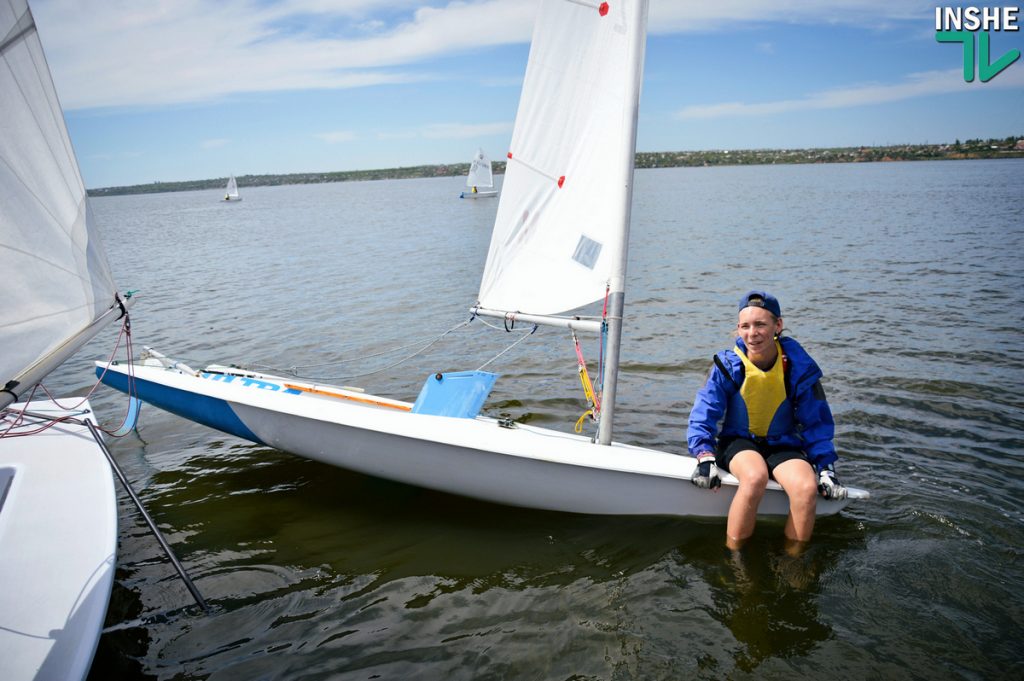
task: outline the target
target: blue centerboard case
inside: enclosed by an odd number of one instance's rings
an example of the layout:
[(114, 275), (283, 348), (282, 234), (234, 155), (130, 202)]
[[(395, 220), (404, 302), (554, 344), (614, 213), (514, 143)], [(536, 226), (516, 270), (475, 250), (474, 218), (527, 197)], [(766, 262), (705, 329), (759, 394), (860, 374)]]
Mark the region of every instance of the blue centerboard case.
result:
[(427, 414), (460, 418), (475, 418), (480, 411), (499, 374), (481, 371), (462, 371), (460, 372), (438, 373), (427, 378), (411, 410), (412, 413)]

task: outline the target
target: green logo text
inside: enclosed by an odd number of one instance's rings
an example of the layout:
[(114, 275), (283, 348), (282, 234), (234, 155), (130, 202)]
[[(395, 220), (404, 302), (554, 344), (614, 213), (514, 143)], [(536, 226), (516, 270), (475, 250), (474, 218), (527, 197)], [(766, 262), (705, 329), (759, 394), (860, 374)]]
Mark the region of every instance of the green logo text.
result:
[[(964, 8), (936, 7), (935, 12), (936, 40), (941, 43), (963, 43), (963, 75), (965, 82), (974, 82), (976, 60), (978, 79), (983, 83), (989, 81), (1019, 59), (1022, 53), (1017, 49), (1012, 49), (992, 63), (990, 55), (990, 31), (1018, 31), (1019, 7), (987, 8), (968, 7)], [(978, 33), (977, 54), (975, 50), (975, 33)]]

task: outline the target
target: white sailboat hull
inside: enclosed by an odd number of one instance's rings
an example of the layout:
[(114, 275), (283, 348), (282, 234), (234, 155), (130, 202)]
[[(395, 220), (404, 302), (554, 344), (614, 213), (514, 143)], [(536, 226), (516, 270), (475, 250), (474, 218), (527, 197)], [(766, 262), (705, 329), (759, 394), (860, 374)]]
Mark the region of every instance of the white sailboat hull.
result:
[[(88, 674), (102, 628), (114, 578), (117, 537), (117, 504), (111, 471), (105, 456), (85, 426), (62, 423), (30, 436), (10, 436), (0, 439), (0, 667), (4, 681), (39, 679), (84, 679)], [(74, 413), (65, 412), (48, 400), (12, 405), (11, 413), (23, 408), (51, 416), (90, 414), (88, 403)], [(40, 423), (32, 422), (9, 433), (37, 430)], [(5, 434), (10, 421), (3, 423)]]
[(498, 196), (498, 190), (491, 190), (489, 191), (479, 191), (475, 192), (467, 191), (460, 192), (460, 198), (467, 199), (494, 198)]
[[(576, 513), (621, 515), (726, 516), (736, 486), (733, 478), (718, 492), (699, 489), (689, 482), (695, 463), (692, 458), (618, 443), (607, 446), (593, 444), (589, 438), (520, 424), (508, 429), (490, 417), (460, 418), (408, 413), (409, 404), (333, 389), (329, 391), (353, 397), (325, 396), (288, 388), (290, 380), (259, 374), (228, 376), (201, 371), (197, 377), (173, 368), (133, 365), (137, 395), (147, 402), (190, 419), (249, 440), (349, 470), (448, 493), (511, 506)], [(773, 482), (759, 510), (764, 515), (787, 515), (789, 499)], [(105, 383), (121, 390), (127, 390), (127, 366), (115, 365), (102, 377)], [(847, 502), (818, 500), (819, 515), (837, 513)], [(378, 400), (387, 406), (366, 404)]]

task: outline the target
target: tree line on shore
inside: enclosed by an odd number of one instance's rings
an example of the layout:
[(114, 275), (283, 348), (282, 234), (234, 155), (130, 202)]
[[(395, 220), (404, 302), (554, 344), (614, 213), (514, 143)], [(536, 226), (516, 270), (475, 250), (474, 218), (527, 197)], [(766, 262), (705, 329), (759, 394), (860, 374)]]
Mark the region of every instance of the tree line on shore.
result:
[[(1024, 137), (1010, 137), (1002, 139), (974, 139), (946, 144), (916, 144), (869, 147), (688, 151), (666, 152), (636, 152), (636, 168), (701, 167), (732, 165), (756, 165), (816, 163), (874, 162), (927, 160), (946, 160), (1024, 157)], [(240, 187), (310, 184), (333, 182), (460, 176), (468, 173), (469, 163), (456, 163), (369, 170), (280, 174), (243, 175), (236, 178)], [(88, 189), (89, 196), (106, 196), (200, 190), (223, 189), (228, 178), (209, 179), (172, 182), (156, 182), (139, 185)], [(505, 161), (497, 161), (492, 165), (495, 174), (503, 174)]]

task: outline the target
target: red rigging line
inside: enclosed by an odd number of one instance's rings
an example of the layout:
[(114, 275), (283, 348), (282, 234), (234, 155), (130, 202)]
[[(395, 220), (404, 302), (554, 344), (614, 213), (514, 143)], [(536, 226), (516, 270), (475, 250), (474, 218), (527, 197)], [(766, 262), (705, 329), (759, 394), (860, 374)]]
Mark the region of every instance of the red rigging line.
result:
[(555, 182), (560, 190), (565, 182), (566, 176), (563, 175), (556, 177), (528, 163), (517, 157), (513, 158), (513, 154), (511, 151), (507, 153), (507, 157), (509, 160), (513, 160), (523, 165), (537, 173)]

